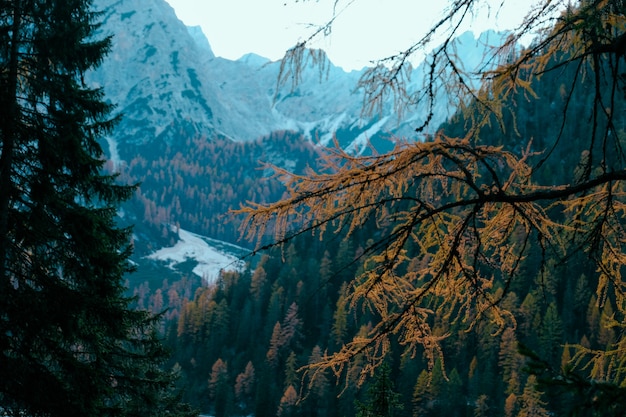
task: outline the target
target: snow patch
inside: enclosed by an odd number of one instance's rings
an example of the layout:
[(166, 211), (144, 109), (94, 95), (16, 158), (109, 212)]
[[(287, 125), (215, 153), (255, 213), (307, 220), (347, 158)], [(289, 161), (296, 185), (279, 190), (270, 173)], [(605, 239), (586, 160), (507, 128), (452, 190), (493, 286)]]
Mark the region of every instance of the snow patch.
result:
[(191, 260), (198, 262), (192, 272), (201, 277), (207, 282), (212, 283), (218, 278), (220, 271), (239, 271), (243, 269), (244, 263), (237, 257), (219, 250), (213, 246), (208, 244), (215, 241), (179, 228), (178, 235), (180, 240), (173, 247), (163, 248), (148, 256), (148, 259), (164, 261), (169, 263), (168, 267), (174, 269), (176, 265)]
[(118, 148), (118, 144), (116, 140), (109, 136), (106, 136), (105, 139), (108, 145), (110, 157), (110, 159), (113, 164), (114, 171), (118, 169), (122, 161), (119, 154)]
[(346, 148), (346, 152), (351, 154), (358, 155), (362, 154), (365, 150), (367, 146), (369, 139), (373, 136), (380, 131), (390, 117), (391, 116), (386, 116), (380, 120), (358, 136), (357, 138), (353, 140), (351, 144)]
[(320, 124), (321, 129), (329, 132), (324, 134), (319, 138), (319, 145), (326, 147), (331, 143), (336, 133), (340, 128), (347, 120), (348, 116), (345, 111), (337, 116), (331, 116), (327, 118)]

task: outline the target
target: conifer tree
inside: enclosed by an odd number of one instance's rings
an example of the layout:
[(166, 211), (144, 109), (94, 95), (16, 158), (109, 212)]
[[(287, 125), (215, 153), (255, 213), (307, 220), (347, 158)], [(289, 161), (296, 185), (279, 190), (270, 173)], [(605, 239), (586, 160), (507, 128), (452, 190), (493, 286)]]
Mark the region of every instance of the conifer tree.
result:
[(256, 382), (255, 377), (255, 370), (252, 362), (248, 362), (244, 371), (237, 376), (234, 389), (237, 402), (244, 412), (248, 409), (251, 403), (254, 387)]
[(444, 403), (442, 407), (445, 415), (451, 417), (460, 417), (466, 415), (466, 397), (463, 391), (463, 383), (456, 368), (453, 368), (449, 375), (448, 380), (444, 382), (442, 399)]
[(266, 358), (270, 366), (274, 367), (278, 365), (278, 360), (281, 347), (282, 349), (281, 335), (282, 331), (280, 323), (276, 321), (269, 344), (269, 348), (266, 354)]
[(502, 378), (505, 383), (511, 381), (513, 375), (521, 366), (522, 359), (517, 350), (517, 340), (514, 329), (508, 328), (503, 332), (500, 344), (499, 357), (499, 365), (502, 370)]
[(536, 375), (529, 376), (529, 377), (525, 387), (524, 386), (523, 394), (520, 398), (520, 402), (523, 404), (517, 416), (520, 417), (546, 417), (551, 414), (543, 407), (547, 404), (541, 399), (542, 393), (536, 390)]
[(85, 86), (82, 75), (99, 64), (109, 49), (110, 38), (96, 39), (97, 17), (89, 0), (0, 1), (0, 188), (0, 408), (3, 414), (42, 416), (110, 416), (191, 414), (170, 392), (173, 376), (159, 368), (167, 356), (155, 332), (156, 318), (146, 312), (131, 310), (122, 278), (130, 269), (129, 230), (118, 227), (115, 217), (120, 203), (128, 199), (134, 191), (134, 186), (116, 184), (116, 177), (103, 172), (104, 158), (98, 139), (112, 128), (115, 121), (108, 117), (112, 107), (103, 101), (102, 91)]
[(344, 342), (347, 332), (348, 324), (347, 301), (345, 296), (347, 285), (343, 284), (341, 287), (339, 298), (337, 300), (334, 315), (333, 313), (332, 338), (332, 342), (337, 346), (341, 346)]
[(433, 399), (429, 387), (430, 378), (428, 373), (426, 370), (422, 370), (417, 379), (414, 389), (412, 401), (413, 407), (413, 416), (419, 416), (426, 415), (428, 411), (432, 406), (431, 402)]
[(291, 351), (285, 362), (284, 379), (284, 384), (286, 387), (291, 385), (297, 388), (299, 383), (300, 379), (298, 375), (298, 370), (297, 357), (295, 353)]
[(377, 371), (377, 373), (374, 377), (372, 384), (367, 391), (367, 397), (364, 403), (357, 401), (356, 405), (357, 411), (357, 417), (392, 417), (395, 413), (403, 408), (398, 393), (394, 391), (394, 386), (391, 377), (391, 369), (388, 364), (384, 363)]
[(298, 395), (294, 387), (290, 384), (285, 391), (280, 401), (279, 407), (276, 414), (279, 417), (287, 417), (296, 416), (297, 414), (296, 410), (297, 408)]
[[(319, 417), (327, 414), (329, 408), (328, 401), (329, 386), (331, 385), (328, 377), (323, 372), (316, 375), (313, 375), (309, 383), (309, 394), (305, 397), (309, 407), (315, 409)], [(310, 363), (316, 363), (320, 361), (322, 357), (322, 352), (320, 347), (317, 344), (312, 350), (311, 354), (308, 361)]]
[(228, 381), (229, 383), (228, 365), (220, 357), (212, 366), (209, 380), (208, 381), (209, 392), (213, 407), (215, 417), (224, 417), (226, 414), (232, 400), (231, 390)]
[(542, 350), (542, 357), (553, 364), (556, 364), (560, 356), (562, 350), (563, 334), (562, 323), (555, 303), (554, 302), (549, 305), (543, 318), (542, 323), (539, 329), (539, 343)]
[(473, 417), (486, 417), (490, 415), (489, 410), (490, 410), (489, 403), (489, 398), (486, 394), (481, 394), (476, 400), (473, 413)]
[(506, 398), (504, 408), (504, 416), (507, 417), (514, 417), (514, 415), (517, 405), (517, 395), (514, 393), (510, 393), (508, 397)]

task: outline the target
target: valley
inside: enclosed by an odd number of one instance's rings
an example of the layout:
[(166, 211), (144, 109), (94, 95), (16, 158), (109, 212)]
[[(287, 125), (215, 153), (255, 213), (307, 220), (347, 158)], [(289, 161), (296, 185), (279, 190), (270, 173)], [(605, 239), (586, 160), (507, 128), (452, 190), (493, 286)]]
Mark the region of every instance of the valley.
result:
[[(395, 416), (523, 415), (525, 405), (534, 400), (543, 415), (549, 415), (535, 391), (535, 378), (527, 370), (537, 356), (552, 373), (567, 368), (576, 347), (606, 351), (620, 339), (608, 322), (619, 315), (616, 296), (595, 291), (602, 281), (592, 255), (568, 242), (559, 246), (524, 213), (512, 211), (505, 244), (493, 249), (488, 241), (501, 238), (500, 231), (460, 235), (455, 243), (477, 246), (465, 257), (451, 250), (447, 266), (470, 259), (456, 276), (429, 270), (444, 242), (465, 225), (484, 226), (490, 219), (476, 215), (453, 223), (454, 209), (434, 221), (430, 234), (411, 234), (395, 258), (406, 262), (391, 269), (394, 286), (405, 285), (399, 277), (412, 276), (432, 292), (420, 299), (425, 306), (411, 314), (427, 318), (415, 337), (431, 336), (438, 342), (411, 347), (397, 335), (368, 357), (359, 349), (350, 361), (316, 372), (314, 365), (375, 334), (384, 315), (373, 301), (360, 299), (353, 294), (381, 258), (388, 262), (382, 245), (398, 233), (397, 221), (438, 204), (454, 208), (466, 195), (496, 199), (507, 193), (509, 184), (536, 191), (530, 184), (560, 184), (583, 178), (580, 167), (590, 152), (579, 139), (604, 128), (624, 132), (624, 101), (619, 97), (610, 112), (615, 118), (590, 124), (592, 80), (578, 76), (574, 65), (565, 65), (532, 80), (530, 92), (520, 88), (505, 92), (507, 109), (498, 120), (489, 116), (470, 139), (466, 128), (484, 115), (450, 88), (434, 85), (435, 108), (418, 92), (428, 80), (429, 58), (409, 72), (407, 90), (417, 94), (400, 114), (392, 97), (387, 97), (377, 113), (363, 113), (362, 71), (343, 72), (318, 51), (319, 63), (305, 62), (300, 81), (279, 63), (251, 54), (233, 62), (213, 55), (209, 41), (198, 28), (186, 28), (164, 0), (97, 0), (94, 5), (104, 11), (99, 35), (113, 35), (112, 51), (99, 69), (88, 75), (88, 82), (103, 89), (106, 99), (116, 104), (120, 122), (104, 143), (110, 172), (119, 172), (119, 181), (140, 185), (134, 197), (122, 206), (120, 224), (133, 227), (133, 262), (138, 270), (126, 278), (137, 308), (164, 315), (159, 329), (173, 355), (165, 366), (177, 372), (184, 399), (208, 416), (355, 416), (368, 399), (369, 388), (378, 381), (370, 363), (383, 356), (400, 403)], [(291, 197), (287, 175), (322, 178), (353, 162), (352, 157), (375, 157), (417, 143), (432, 144), (441, 139), (445, 163), (432, 162), (434, 173), (414, 176), (397, 188), (420, 196), (389, 198), (382, 188), (362, 187), (361, 194), (380, 192), (385, 203), (354, 223), (328, 222), (330, 231), (323, 234), (314, 227), (298, 233), (304, 215), (294, 213), (283, 235), (275, 235), (273, 219), (259, 241), (261, 246), (286, 236), (284, 245), (259, 251), (241, 229), (243, 218), (232, 213), (243, 206), (276, 202)], [(466, 32), (452, 42), (468, 73), (489, 70), (482, 61), (490, 47), (505, 38), (504, 34)], [(473, 292), (511, 314), (478, 321), (481, 315), (489, 316), (475, 300), (445, 304), (450, 293), (458, 289), (459, 299)], [(454, 152), (471, 143), (484, 150), (467, 170)], [(562, 216), (560, 201), (534, 207), (536, 213)], [(388, 289), (375, 280), (366, 293), (385, 301)], [(412, 311), (408, 295), (390, 309), (391, 314)], [(345, 159), (334, 167), (326, 155), (336, 145)], [(550, 405), (558, 414), (573, 395), (568, 392)], [(527, 184), (513, 182), (527, 162)], [(452, 282), (451, 287), (430, 284), (443, 275)], [(619, 167), (619, 152), (602, 162)], [(340, 196), (322, 214), (343, 204)], [(432, 112), (432, 119), (421, 132), (416, 132)], [(496, 149), (510, 153), (498, 160)], [(429, 187), (431, 178), (446, 179)], [(462, 187), (448, 186), (461, 178)], [(461, 145), (446, 145), (459, 137)], [(474, 214), (488, 206), (477, 204)], [(591, 150), (601, 153), (598, 141)], [(514, 263), (506, 256), (519, 255)]]

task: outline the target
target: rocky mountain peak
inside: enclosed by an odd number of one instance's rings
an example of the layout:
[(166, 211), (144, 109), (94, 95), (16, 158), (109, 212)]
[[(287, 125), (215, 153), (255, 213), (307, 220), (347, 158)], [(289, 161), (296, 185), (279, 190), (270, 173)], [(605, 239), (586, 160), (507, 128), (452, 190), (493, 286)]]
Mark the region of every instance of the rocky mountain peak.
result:
[(181, 129), (199, 134), (206, 134), (212, 130), (214, 122), (212, 104), (216, 101), (211, 95), (209, 89), (203, 88), (203, 81), (197, 71), (214, 58), (207, 40), (205, 45), (199, 44), (197, 32), (192, 36), (188, 28), (177, 19), (173, 9), (164, 0), (95, 0), (94, 9), (103, 11), (101, 35), (112, 35), (112, 49), (100, 68), (89, 75), (88, 79), (93, 85), (103, 85), (108, 100), (117, 103), (119, 112), (124, 116), (116, 132), (116, 141), (131, 144), (145, 144), (155, 140), (168, 141), (174, 140), (177, 133)]
[[(326, 144), (336, 135), (341, 144), (354, 152), (359, 152), (359, 145), (373, 139), (393, 135), (411, 135), (425, 109), (415, 108), (400, 121), (391, 104), (384, 106), (383, 113), (366, 118), (362, 117), (362, 95), (356, 88), (363, 71), (347, 72), (333, 65), (322, 51), (312, 51), (296, 85), (290, 81), (289, 67), (285, 73), (287, 80), (282, 86), (277, 84), (281, 62), (274, 62), (250, 53), (235, 62), (214, 56), (207, 38), (198, 27), (188, 28), (178, 19), (172, 7), (163, 0), (95, 0), (94, 9), (103, 10), (101, 35), (113, 35), (112, 50), (100, 68), (89, 75), (88, 80), (95, 86), (103, 85), (108, 100), (117, 104), (124, 117), (110, 142), (118, 144), (121, 159), (131, 157), (138, 147), (155, 144), (170, 145), (183, 138), (222, 135), (236, 141), (249, 141), (283, 130), (301, 132), (304, 137)], [(460, 43), (470, 56), (478, 55), (488, 47), (467, 34)], [(432, 126), (436, 126), (451, 114), (445, 102), (437, 109)], [(419, 67), (415, 69), (415, 89), (424, 78)]]

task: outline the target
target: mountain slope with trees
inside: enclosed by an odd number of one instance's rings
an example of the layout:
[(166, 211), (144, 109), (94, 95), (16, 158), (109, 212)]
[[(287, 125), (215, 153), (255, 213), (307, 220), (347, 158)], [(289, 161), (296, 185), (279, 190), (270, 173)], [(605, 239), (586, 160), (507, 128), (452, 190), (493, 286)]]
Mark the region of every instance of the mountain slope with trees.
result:
[[(211, 346), (213, 333), (232, 341), (252, 330), (256, 342), (248, 354), (221, 344), (218, 350), (178, 358), (192, 379), (210, 374), (209, 381), (221, 381), (235, 399), (219, 409), (219, 415), (246, 413), (251, 400), (240, 401), (237, 380), (257, 380), (256, 415), (289, 414), (356, 415), (355, 396), (366, 405), (364, 385), (380, 363), (389, 362), (406, 415), (621, 415), (623, 408), (623, 282), (623, 118), (623, 3), (618, 1), (585, 1), (567, 8), (530, 48), (517, 52), (513, 42), (550, 13), (555, 2), (542, 3), (498, 52), (503, 66), (485, 73), (485, 86), (472, 94), (457, 116), (441, 133), (422, 143), (405, 143), (390, 153), (357, 158), (338, 150), (325, 157), (326, 170), (301, 176), (282, 170), (289, 197), (271, 205), (253, 206), (248, 212), (253, 235), (265, 239), (268, 232), (281, 247), (252, 272), (226, 277), (214, 287), (199, 290), (189, 313), (179, 315), (177, 330), (207, 337), (196, 347)], [(451, 9), (444, 22), (460, 19), (480, 1), (464, 1)], [(263, 305), (253, 310), (256, 281), (273, 283)], [(217, 412), (215, 383), (208, 383), (203, 407)], [(437, 55), (443, 67), (455, 65), (444, 44)], [(259, 326), (239, 332), (248, 311), (262, 311), (249, 317)], [(311, 399), (323, 399), (328, 408), (308, 409)], [(202, 356), (204, 370), (199, 375), (198, 356)], [(458, 72), (459, 89), (468, 88)], [(210, 321), (189, 321), (196, 317), (211, 317)], [(317, 309), (303, 308), (310, 303), (323, 307)], [(295, 368), (307, 371), (294, 375)]]
[[(346, 366), (303, 375), (300, 368), (323, 361), (326, 354), (337, 352), (355, 336), (367, 337), (380, 317), (360, 304), (351, 309), (348, 288), (354, 277), (375, 265), (364, 253), (391, 225), (369, 221), (351, 236), (326, 234), (323, 239), (305, 234), (267, 255), (254, 269), (240, 274), (227, 274), (214, 286), (200, 288), (168, 327), (168, 335), (185, 379), (187, 398), (206, 411), (218, 415), (306, 415), (335, 416), (356, 415), (363, 405), (374, 402), (370, 387), (377, 380), (361, 379), (361, 373), (371, 361), (359, 354)], [(396, 416), (530, 415), (566, 415), (575, 411), (583, 415), (620, 415), (619, 401), (603, 405), (597, 392), (583, 382), (590, 376), (597, 380), (619, 377), (595, 367), (591, 375), (584, 371), (570, 372), (577, 346), (599, 351), (611, 351), (619, 339), (619, 330), (609, 326), (620, 317), (613, 296), (599, 302), (595, 289), (598, 283), (596, 265), (585, 253), (577, 252), (565, 260), (534, 235), (529, 241), (525, 259), (519, 262), (516, 278), (507, 287), (501, 283), (494, 285), (493, 295), (501, 298), (499, 306), (513, 315), (516, 326), (502, 329), (487, 320), (479, 320), (468, 333), (462, 320), (450, 320), (453, 309), (440, 308), (427, 322), (433, 335), (446, 337), (439, 342), (442, 356), (435, 356), (430, 364), (424, 348), (416, 348), (414, 356), (404, 353), (398, 338), (391, 337), (385, 362), (391, 365), (390, 377), (402, 405), (393, 411)], [(529, 119), (517, 118), (519, 132), (511, 134), (512, 139), (521, 138), (521, 125), (529, 136), (543, 132), (535, 127), (554, 120), (555, 109), (551, 98), (555, 87), (569, 80), (568, 71), (548, 72), (533, 88), (538, 97), (529, 101), (520, 94), (514, 98), (520, 113), (531, 112), (539, 117)], [(557, 183), (578, 166), (584, 142), (565, 142), (552, 153), (562, 162), (539, 175), (538, 180)], [(536, 386), (537, 382), (549, 380), (550, 374), (565, 375), (572, 385), (559, 394), (559, 386)], [(498, 129), (483, 131), (483, 144), (502, 145), (502, 133)], [(426, 266), (429, 259), (414, 255), (406, 271), (420, 271)], [(586, 124), (580, 124), (581, 117), (570, 117), (566, 129), (584, 133)], [(446, 132), (462, 131), (466, 119), (461, 116), (444, 127)], [(417, 243), (406, 246), (407, 256), (422, 252)], [(427, 299), (432, 309), (439, 305), (438, 295)], [(527, 348), (523, 355), (519, 351), (519, 342)], [(540, 376), (529, 373), (539, 366)], [(616, 108), (624, 103), (621, 98), (616, 101)], [(512, 129), (510, 121), (503, 125)]]
[[(120, 177), (106, 175), (98, 138), (113, 127), (100, 91), (84, 85), (82, 74), (100, 61), (109, 41), (82, 43), (96, 28), (86, 2), (13, 3), (5, 7), (2, 55), (2, 96), (0, 174), (0, 256), (2, 260), (0, 408), (14, 415), (192, 415), (172, 390), (173, 374), (180, 374), (184, 400), (217, 417), (240, 415), (273, 416), (303, 415), (332, 416), (370, 415), (427, 416), (623, 415), (623, 299), (624, 123), (623, 75), (625, 10), (622, 1), (596, 0), (569, 6), (529, 49), (519, 50), (514, 42), (553, 10), (555, 2), (542, 3), (496, 53), (502, 66), (484, 72), (484, 85), (476, 91), (455, 64), (451, 43), (444, 42), (431, 56), (431, 76), (447, 78), (449, 89), (468, 93), (455, 117), (423, 142), (399, 142), (391, 152), (358, 157), (335, 148), (324, 154), (303, 140), (300, 132), (279, 131), (257, 142), (238, 144), (218, 135), (209, 139), (181, 125), (170, 126), (172, 135), (128, 153)], [(255, 201), (242, 225), (259, 242), (260, 259), (242, 272), (224, 272), (210, 286), (191, 276), (131, 287), (138, 310), (130, 309), (123, 280), (130, 269), (130, 231), (115, 224), (118, 208), (134, 190), (125, 183), (144, 182), (135, 200), (127, 201), (122, 222), (141, 221), (170, 240), (168, 223), (229, 236), (237, 225), (219, 216), (244, 198)], [(408, 54), (400, 54), (393, 63), (362, 74), (374, 104), (389, 91), (409, 92), (397, 84)], [(441, 23), (453, 23), (481, 4), (480, 0), (456, 0)], [(167, 364), (157, 331), (174, 351)], [(434, 100), (436, 83), (425, 86), (422, 97)], [(252, 174), (258, 158), (274, 164)]]

